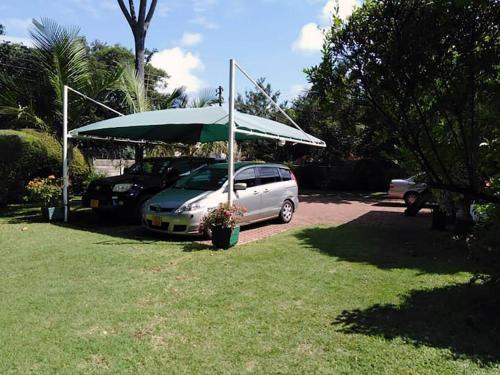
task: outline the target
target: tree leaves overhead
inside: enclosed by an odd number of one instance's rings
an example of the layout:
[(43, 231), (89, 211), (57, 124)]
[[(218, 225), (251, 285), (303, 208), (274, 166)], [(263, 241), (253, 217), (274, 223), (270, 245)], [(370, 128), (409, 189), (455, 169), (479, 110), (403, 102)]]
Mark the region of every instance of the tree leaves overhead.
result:
[(350, 101), (370, 109), (372, 124), (380, 124), (377, 128), (382, 137), (396, 136), (404, 149), (412, 154), (420, 169), (426, 171), (433, 186), (487, 199), (492, 198), (485, 194), (485, 182), (495, 173), (499, 173), (500, 165), (492, 168), (491, 164), (486, 165), (480, 146), (486, 139), (490, 144), (499, 138), (498, 107), (491, 99), (498, 98), (499, 86), (500, 2), (492, 0), (471, 1), (370, 0), (365, 2), (345, 23), (336, 20), (326, 38), (321, 64), (307, 71), (313, 84), (312, 91), (321, 103), (336, 99), (335, 91), (349, 89), (344, 92)]
[(129, 113), (135, 113), (144, 112), (152, 110), (152, 105), (147, 95), (143, 82), (137, 74), (133, 65), (129, 64), (125, 64), (121, 66), (123, 72), (119, 81), (118, 87), (125, 96), (125, 100), (129, 109)]
[(85, 43), (79, 35), (79, 29), (75, 27), (63, 27), (59, 25), (54, 21), (43, 17), (41, 21), (33, 20), (34, 27), (30, 32), (33, 42), (43, 64), (48, 74), (49, 79), (54, 90), (58, 101), (62, 103), (63, 89), (64, 85), (68, 85), (78, 90), (86, 89), (89, 85), (91, 76), (89, 68), (89, 61)]

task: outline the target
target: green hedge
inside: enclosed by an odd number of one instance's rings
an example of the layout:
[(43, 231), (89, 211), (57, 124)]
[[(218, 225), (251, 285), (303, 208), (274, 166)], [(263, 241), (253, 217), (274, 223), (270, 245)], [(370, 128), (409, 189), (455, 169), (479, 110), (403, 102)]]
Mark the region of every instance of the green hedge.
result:
[[(62, 145), (50, 134), (28, 129), (25, 130), (0, 130), (0, 204), (18, 201), (24, 193), (24, 188), (28, 181), (36, 177), (45, 177), (52, 174), (61, 177), (62, 163)], [(83, 182), (89, 173), (90, 169), (82, 153), (76, 147), (70, 154), (70, 177), (73, 185), (77, 186)]]

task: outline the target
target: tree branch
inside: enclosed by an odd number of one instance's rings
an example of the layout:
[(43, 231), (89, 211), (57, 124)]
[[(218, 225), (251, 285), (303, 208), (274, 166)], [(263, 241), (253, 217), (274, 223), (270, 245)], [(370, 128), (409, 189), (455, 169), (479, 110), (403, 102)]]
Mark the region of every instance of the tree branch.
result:
[(135, 10), (134, 2), (133, 0), (129, 0), (129, 5), (131, 18), (136, 22), (137, 20)]
[(149, 25), (150, 22), (152, 18), (155, 11), (156, 6), (157, 4), (157, 0), (152, 0), (152, 2), (150, 6), (150, 8), (147, 14), (146, 18), (145, 23)]
[(117, 0), (121, 10), (130, 26), (133, 27), (134, 22), (128, 10), (123, 1), (124, 0)]
[[(140, 0), (139, 8), (138, 21), (139, 24), (144, 25), (145, 17), (146, 16), (147, 0)], [(134, 1), (132, 0), (131, 0), (129, 1)]]

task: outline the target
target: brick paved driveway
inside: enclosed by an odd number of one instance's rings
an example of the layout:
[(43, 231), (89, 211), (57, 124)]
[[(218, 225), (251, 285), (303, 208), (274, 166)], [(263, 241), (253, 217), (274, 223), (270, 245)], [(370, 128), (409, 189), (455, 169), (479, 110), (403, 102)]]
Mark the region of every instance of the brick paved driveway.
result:
[(343, 224), (354, 221), (357, 223), (389, 225), (397, 227), (407, 226), (430, 227), (429, 209), (425, 209), (416, 217), (407, 217), (403, 215), (405, 208), (401, 200), (382, 198), (376, 199), (372, 197), (358, 194), (309, 194), (300, 196), (300, 204), (291, 223), (287, 224), (280, 224), (269, 222), (243, 227), (240, 236), (240, 244), (251, 242), (299, 227), (324, 224)]

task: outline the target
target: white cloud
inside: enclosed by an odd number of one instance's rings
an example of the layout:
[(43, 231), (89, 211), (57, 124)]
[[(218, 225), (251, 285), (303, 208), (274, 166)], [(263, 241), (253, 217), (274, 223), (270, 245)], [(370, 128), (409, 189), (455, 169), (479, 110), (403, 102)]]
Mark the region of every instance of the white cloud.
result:
[(168, 91), (178, 87), (185, 86), (187, 91), (191, 93), (198, 92), (201, 88), (205, 87), (205, 84), (195, 73), (204, 69), (204, 65), (199, 57), (178, 47), (173, 47), (175, 48), (163, 50), (154, 54), (152, 58), (151, 63), (154, 67), (162, 69), (168, 73), (170, 77), (168, 80)]
[(333, 14), (337, 14), (343, 21), (347, 20), (355, 8), (360, 5), (359, 0), (328, 0), (324, 5), (319, 16), (319, 24), (315, 22), (311, 22), (304, 25), (301, 30), (298, 38), (292, 45), (292, 49), (295, 51), (310, 53), (320, 51), (322, 47), (324, 38), (324, 30), (331, 22)]
[(292, 48), (294, 51), (298, 51), (308, 53), (319, 51), (322, 49), (324, 38), (324, 32), (316, 23), (312, 22), (303, 26), (300, 32), (298, 39), (293, 43)]
[(180, 41), (180, 44), (184, 46), (194, 46), (200, 44), (203, 40), (203, 36), (199, 33), (195, 33), (185, 32), (182, 37)]
[(322, 9), (321, 14), (321, 18), (323, 22), (328, 23), (332, 20), (333, 13), (335, 15), (338, 6), (338, 15), (341, 19), (345, 21), (352, 13), (355, 7), (357, 7), (359, 4), (357, 0), (329, 0)]

